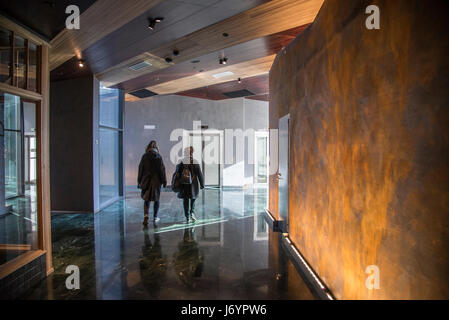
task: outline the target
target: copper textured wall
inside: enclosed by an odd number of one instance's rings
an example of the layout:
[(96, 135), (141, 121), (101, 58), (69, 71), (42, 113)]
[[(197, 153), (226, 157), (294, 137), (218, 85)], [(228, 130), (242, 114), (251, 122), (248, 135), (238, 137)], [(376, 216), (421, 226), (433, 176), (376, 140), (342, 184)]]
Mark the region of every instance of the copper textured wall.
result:
[[(430, 1), (410, 0), (381, 1), (327, 0), (314, 23), (278, 55), (270, 72), (270, 127), (276, 128), (280, 117), (290, 112), (291, 122), (290, 213), (291, 217), (290, 236), (338, 299), (449, 299), (449, 81), (448, 2), (441, 0)], [(365, 9), (370, 3), (380, 7), (380, 30), (367, 30)], [(379, 266), (380, 273), (380, 290), (370, 290), (365, 286), (366, 268), (371, 265)], [(277, 211), (277, 181), (271, 179), (270, 210)]]

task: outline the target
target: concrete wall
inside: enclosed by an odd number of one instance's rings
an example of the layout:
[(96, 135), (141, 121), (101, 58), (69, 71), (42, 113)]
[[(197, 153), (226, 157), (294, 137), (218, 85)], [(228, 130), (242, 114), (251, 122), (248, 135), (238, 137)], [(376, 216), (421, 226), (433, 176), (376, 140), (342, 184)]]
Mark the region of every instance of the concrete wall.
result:
[[(146, 146), (153, 139), (158, 142), (166, 167), (169, 180), (174, 171), (176, 164), (170, 161), (170, 151), (177, 141), (170, 141), (170, 135), (173, 130), (180, 128), (192, 131), (193, 121), (200, 121), (211, 129), (223, 130), (228, 129), (245, 129), (250, 128), (259, 129), (268, 127), (268, 102), (246, 100), (242, 98), (216, 101), (172, 95), (166, 96), (156, 96), (148, 99), (132, 102), (126, 102), (124, 124), (125, 128), (124, 141), (125, 182), (127, 186), (136, 186), (138, 164)], [(224, 166), (223, 175), (223, 186), (243, 186), (247, 180), (252, 182), (252, 172), (250, 167), (246, 173), (244, 161)], [(145, 130), (144, 125), (156, 125), (156, 130)]]
[[(288, 113), (291, 118), (290, 217), (290, 237), (337, 297), (343, 299), (449, 299), (449, 163), (449, 65), (448, 20), (449, 4), (445, 1), (396, 0), (344, 1), (331, 0), (325, 2), (314, 24), (288, 46), (285, 51), (278, 54), (270, 73), (270, 128), (277, 128), (279, 118)], [(380, 30), (367, 30), (365, 8), (372, 4), (378, 5), (381, 13)], [(371, 265), (379, 266), (380, 273), (380, 290), (370, 290), (365, 286), (366, 268)], [(277, 183), (272, 176), (270, 188), (270, 210), (277, 211)]]
[(50, 147), (51, 197), (51, 211), (79, 211), (94, 212), (94, 186), (93, 141), (94, 101), (98, 99), (98, 94), (94, 97), (94, 90), (95, 82), (92, 76), (51, 83), (50, 98)]

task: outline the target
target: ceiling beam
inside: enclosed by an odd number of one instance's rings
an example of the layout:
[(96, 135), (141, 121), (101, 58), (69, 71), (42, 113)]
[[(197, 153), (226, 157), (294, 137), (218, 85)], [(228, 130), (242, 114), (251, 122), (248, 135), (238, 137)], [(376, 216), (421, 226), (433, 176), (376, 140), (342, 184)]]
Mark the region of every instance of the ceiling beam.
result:
[(163, 0), (97, 0), (94, 4), (82, 13), (80, 17), (80, 30), (74, 30), (65, 29), (61, 32), (51, 41), (50, 62), (50, 70), (54, 69), (75, 56), (82, 59), (82, 51), (86, 49), (99, 40), (123, 26), (151, 8)]

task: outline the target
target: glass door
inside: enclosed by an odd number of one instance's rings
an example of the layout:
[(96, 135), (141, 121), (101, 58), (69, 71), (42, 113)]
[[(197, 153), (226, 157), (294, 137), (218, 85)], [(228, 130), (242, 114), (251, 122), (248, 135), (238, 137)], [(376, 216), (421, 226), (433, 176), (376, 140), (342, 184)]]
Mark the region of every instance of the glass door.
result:
[(268, 185), (268, 168), (269, 170), (268, 163), (269, 154), (268, 137), (268, 132), (264, 131), (255, 132), (255, 155), (254, 160), (255, 158), (254, 171), (254, 185)]
[(122, 192), (121, 188), (122, 174), (121, 144), (122, 138), (122, 119), (120, 99), (120, 90), (103, 87), (100, 83), (100, 101), (99, 124), (99, 173), (100, 184), (99, 188), (100, 202), (100, 208), (107, 206), (120, 198)]

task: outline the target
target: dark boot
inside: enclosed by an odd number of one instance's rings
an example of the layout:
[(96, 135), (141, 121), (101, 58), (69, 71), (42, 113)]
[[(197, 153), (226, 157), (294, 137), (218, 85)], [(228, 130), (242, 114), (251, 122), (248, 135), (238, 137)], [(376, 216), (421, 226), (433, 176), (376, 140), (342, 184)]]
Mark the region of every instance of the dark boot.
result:
[(148, 219), (149, 213), (149, 204), (146, 200), (144, 204), (144, 220), (142, 224), (145, 226), (149, 225), (148, 224), (149, 217)]
[(184, 211), (186, 219), (186, 223), (189, 223), (189, 200), (188, 198), (184, 198), (183, 201)]
[(195, 199), (191, 199), (191, 204), (190, 215), (190, 219), (193, 223), (194, 222), (197, 220), (195, 214)]

